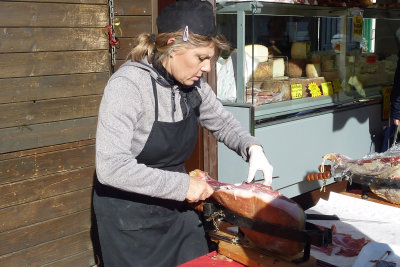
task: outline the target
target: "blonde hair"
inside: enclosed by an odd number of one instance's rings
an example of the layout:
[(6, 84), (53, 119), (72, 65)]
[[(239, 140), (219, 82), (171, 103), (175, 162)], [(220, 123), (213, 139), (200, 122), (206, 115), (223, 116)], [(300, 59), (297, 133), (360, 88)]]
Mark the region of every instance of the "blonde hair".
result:
[[(229, 50), (230, 46), (226, 38), (222, 35), (218, 34), (214, 37), (200, 35), (189, 32), (189, 37), (187, 41), (183, 40), (183, 30), (171, 33), (163, 33), (155, 35), (153, 42), (151, 34), (143, 33), (138, 36), (135, 40), (133, 48), (128, 55), (128, 59), (138, 62), (142, 60), (146, 57), (149, 63), (154, 63), (153, 61), (163, 62), (161, 61), (170, 54), (172, 50), (178, 50), (196, 47), (208, 46), (209, 44), (214, 43), (215, 47), (215, 57), (219, 57), (222, 51)], [(170, 38), (175, 38), (174, 42), (170, 44), (166, 44)]]

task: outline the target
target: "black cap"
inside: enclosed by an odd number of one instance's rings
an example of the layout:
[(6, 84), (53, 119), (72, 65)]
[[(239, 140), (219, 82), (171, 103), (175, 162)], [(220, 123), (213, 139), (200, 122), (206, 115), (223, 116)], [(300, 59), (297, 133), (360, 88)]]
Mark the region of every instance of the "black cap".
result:
[(161, 33), (175, 32), (188, 26), (188, 30), (196, 34), (215, 37), (217, 32), (213, 12), (213, 7), (211, 3), (207, 1), (193, 0), (183, 0), (174, 2), (166, 6), (161, 12), (157, 19), (158, 32)]

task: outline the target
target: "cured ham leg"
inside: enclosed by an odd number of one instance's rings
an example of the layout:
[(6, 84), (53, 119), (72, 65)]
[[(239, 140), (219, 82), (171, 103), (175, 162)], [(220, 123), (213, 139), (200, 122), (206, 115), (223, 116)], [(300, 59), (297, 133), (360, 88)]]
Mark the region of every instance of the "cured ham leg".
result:
[[(240, 184), (228, 184), (219, 182), (209, 177), (208, 173), (196, 169), (189, 174), (203, 179), (216, 190), (210, 198), (231, 211), (248, 218), (276, 224), (300, 230), (305, 230), (305, 215), (303, 209), (295, 202), (287, 198), (278, 192), (273, 190), (272, 187), (261, 184), (244, 182)], [(282, 238), (261, 233), (249, 229), (241, 228), (245, 235), (250, 240), (259, 248), (271, 251), (286, 256), (292, 256), (301, 252), (303, 248), (304, 244)]]
[[(369, 176), (384, 179), (396, 179), (400, 180), (400, 146), (396, 145), (384, 153), (374, 153), (357, 160), (353, 160), (346, 156), (338, 153), (333, 153), (323, 156), (323, 161), (322, 166), (324, 165), (324, 161), (327, 160), (331, 161), (333, 165), (331, 169), (331, 173), (332, 177), (341, 177), (349, 174), (353, 174), (361, 176)], [(400, 189), (393, 189), (381, 186), (370, 186), (371, 191), (380, 197), (388, 201), (396, 204), (400, 204)]]

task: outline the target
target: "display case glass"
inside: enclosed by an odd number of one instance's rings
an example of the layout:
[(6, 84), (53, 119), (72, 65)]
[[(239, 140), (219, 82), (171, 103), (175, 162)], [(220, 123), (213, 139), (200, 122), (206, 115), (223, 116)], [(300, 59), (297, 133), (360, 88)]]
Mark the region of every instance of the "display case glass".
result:
[(308, 5), (285, 3), (275, 3), (260, 1), (217, 1), (217, 24), (219, 32), (225, 35), (232, 45), (233, 49), (218, 60), (217, 67), (217, 95), (226, 104), (244, 105), (249, 104), (256, 107), (254, 113), (256, 124), (262, 124), (275, 119), (296, 114), (346, 107), (368, 101), (381, 101), (383, 92), (390, 92), (390, 87), (393, 83), (399, 48), (400, 30), (400, 10), (392, 7), (362, 6), (358, 7), (328, 6)]

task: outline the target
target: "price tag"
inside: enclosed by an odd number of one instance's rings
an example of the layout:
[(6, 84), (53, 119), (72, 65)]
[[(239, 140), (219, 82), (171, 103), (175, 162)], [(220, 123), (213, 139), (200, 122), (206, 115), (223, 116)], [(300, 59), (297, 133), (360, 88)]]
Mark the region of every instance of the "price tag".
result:
[(326, 83), (321, 83), (321, 84), (323, 95), (333, 95), (334, 93), (333, 89), (332, 84), (331, 82), (324, 82)]
[(338, 93), (340, 92), (342, 88), (341, 89), (341, 84), (339, 80), (340, 79), (335, 78), (337, 79), (334, 79), (332, 83), (333, 83), (333, 91), (334, 93)]
[(388, 120), (390, 115), (390, 97), (392, 89), (392, 86), (387, 86), (382, 88), (382, 93), (383, 97), (382, 104), (382, 120)]
[(361, 16), (353, 16), (353, 36), (361, 38), (362, 36), (363, 21), (363, 17)]
[(308, 85), (309, 92), (310, 90), (311, 97), (317, 97), (322, 95), (322, 93), (319, 87), (316, 83), (313, 82)]
[(302, 98), (303, 94), (303, 91), (302, 84), (291, 84), (291, 95), (292, 99)]

